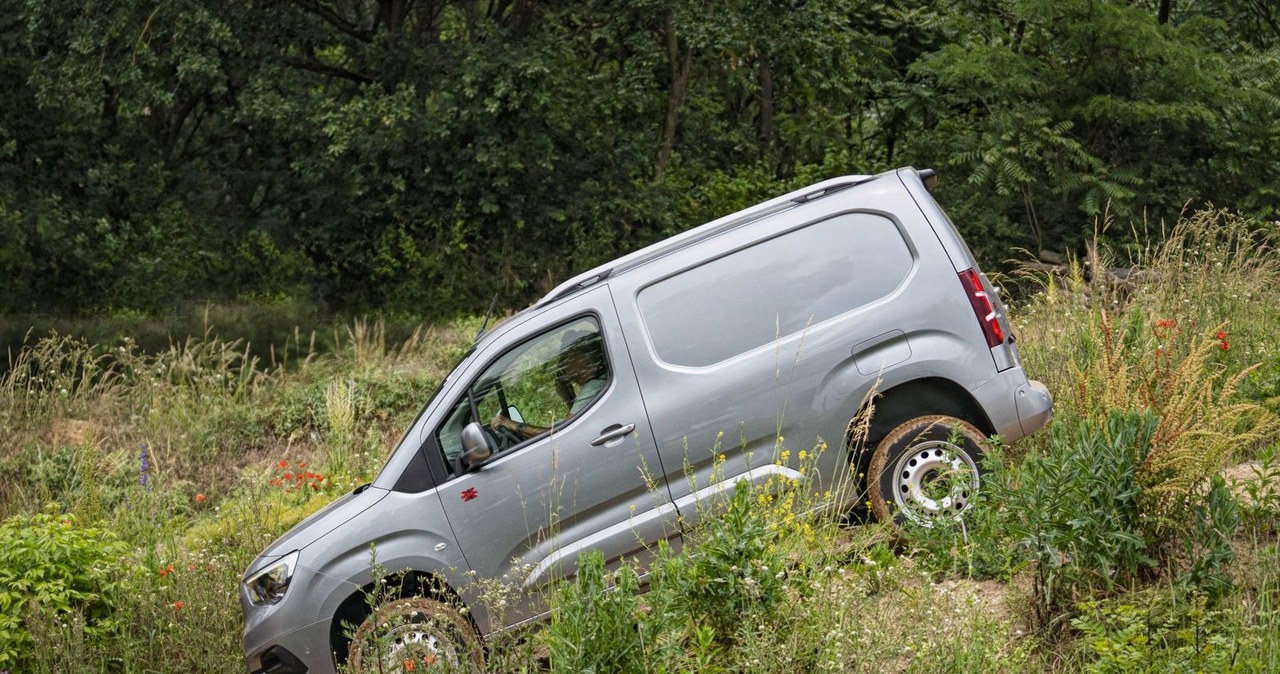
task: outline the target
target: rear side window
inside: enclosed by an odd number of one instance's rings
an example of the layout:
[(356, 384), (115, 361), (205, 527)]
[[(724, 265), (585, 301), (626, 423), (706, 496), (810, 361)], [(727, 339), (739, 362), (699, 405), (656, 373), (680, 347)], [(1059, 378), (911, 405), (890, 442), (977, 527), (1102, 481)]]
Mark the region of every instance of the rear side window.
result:
[(658, 357), (668, 364), (697, 367), (708, 366), (795, 333), (888, 295), (903, 281), (913, 265), (910, 251), (895, 223), (884, 217), (867, 213), (841, 215), (792, 231), (713, 260), (646, 287), (639, 293), (638, 304)]

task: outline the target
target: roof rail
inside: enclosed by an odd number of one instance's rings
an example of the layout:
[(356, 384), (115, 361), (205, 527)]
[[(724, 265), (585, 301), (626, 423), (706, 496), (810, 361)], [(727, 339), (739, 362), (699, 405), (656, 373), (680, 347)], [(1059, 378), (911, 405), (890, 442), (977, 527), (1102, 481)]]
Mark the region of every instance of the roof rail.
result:
[(538, 302), (538, 305), (552, 302), (564, 296), (577, 292), (577, 291), (603, 281), (610, 276), (612, 272), (612, 267), (594, 275), (579, 282), (568, 285), (562, 284)]

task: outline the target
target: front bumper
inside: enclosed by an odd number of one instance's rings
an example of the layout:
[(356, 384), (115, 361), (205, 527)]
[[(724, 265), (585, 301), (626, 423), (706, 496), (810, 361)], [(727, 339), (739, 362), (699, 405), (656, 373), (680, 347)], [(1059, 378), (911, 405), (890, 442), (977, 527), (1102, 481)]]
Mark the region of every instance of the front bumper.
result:
[(250, 650), (245, 662), (246, 668), (251, 674), (334, 674), (336, 670), (333, 655), (329, 650), (329, 621), (323, 620), (271, 639), (270, 641)]
[(286, 648), (279, 646), (272, 646), (259, 655), (249, 659), (246, 664), (251, 674), (308, 674), (309, 670), (305, 664)]
[[(299, 565), (291, 583), (290, 595), (276, 605), (253, 605), (242, 583), (240, 590), (241, 605), (244, 611), (246, 628), (243, 639), (246, 669), (252, 674), (335, 674), (336, 667), (330, 647), (330, 619), (315, 620), (316, 611), (305, 611), (307, 594), (302, 592), (303, 587), (317, 594), (320, 589), (313, 584), (316, 577), (310, 569)], [(305, 622), (297, 630), (288, 628)]]

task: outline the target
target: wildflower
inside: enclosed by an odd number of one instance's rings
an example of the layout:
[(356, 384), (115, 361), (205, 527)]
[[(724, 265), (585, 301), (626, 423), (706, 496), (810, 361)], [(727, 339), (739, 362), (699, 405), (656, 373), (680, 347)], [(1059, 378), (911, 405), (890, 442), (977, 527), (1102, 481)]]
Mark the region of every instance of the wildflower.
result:
[(1227, 334), (1225, 330), (1219, 330), (1215, 335), (1216, 338), (1220, 340), (1224, 340), (1227, 338)]
[(1230, 346), (1228, 342), (1224, 340), (1220, 342), (1220, 347), (1223, 351), (1228, 350)]
[(173, 603), (174, 608), (177, 609), (182, 609), (185, 605), (183, 601), (179, 600)]
[(282, 469), (288, 467), (288, 462), (284, 460), (280, 460), (278, 464), (278, 467)]
[(291, 473), (286, 473), (282, 476), (285, 481), (294, 479), (294, 475)]
[(413, 660), (406, 659), (403, 664), (404, 664), (404, 671), (414, 671), (416, 664)]
[(144, 442), (140, 447), (140, 482), (141, 486), (146, 487), (148, 483), (149, 465), (149, 461), (147, 449), (147, 446)]
[(798, 458), (803, 461), (806, 457), (808, 453), (804, 450), (800, 450), (798, 454)]
[(206, 500), (206, 496), (202, 493), (197, 493), (194, 498), (197, 503), (202, 503)]

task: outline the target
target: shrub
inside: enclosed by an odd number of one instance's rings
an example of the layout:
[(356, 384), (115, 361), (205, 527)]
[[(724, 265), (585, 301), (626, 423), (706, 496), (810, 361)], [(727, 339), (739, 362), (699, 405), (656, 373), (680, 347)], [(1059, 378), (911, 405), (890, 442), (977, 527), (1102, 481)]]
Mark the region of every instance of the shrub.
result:
[(1181, 596), (1177, 591), (1162, 594), (1144, 593), (1123, 602), (1094, 601), (1082, 605), (1080, 615), (1070, 622), (1084, 637), (1085, 671), (1091, 674), (1113, 674), (1147, 672), (1177, 673), (1269, 671), (1250, 653), (1261, 635), (1255, 625), (1249, 625), (1239, 610), (1210, 608), (1208, 600), (1200, 595)]
[(624, 564), (615, 573), (606, 575), (602, 553), (593, 550), (581, 556), (575, 582), (563, 584), (553, 598), (553, 618), (545, 636), (550, 654), (551, 671), (578, 674), (584, 672), (615, 672), (620, 673), (643, 672), (647, 670), (644, 649), (637, 623), (637, 602), (638, 576), (632, 566)]
[(771, 512), (775, 517), (782, 513), (759, 507), (753, 500), (753, 488), (744, 480), (739, 480), (722, 516), (710, 519), (700, 538), (696, 537), (696, 554), (669, 577), (686, 597), (687, 607), (695, 623), (709, 626), (721, 641), (732, 641), (735, 629), (749, 618), (766, 618), (783, 597), (783, 559), (776, 542), (779, 533), (764, 517)]
[(1047, 451), (1030, 453), (1020, 467), (987, 484), (991, 500), (1003, 504), (1010, 535), (1035, 564), (1033, 583), (1036, 618), (1046, 625), (1076, 596), (1092, 591), (1109, 591), (1134, 580), (1140, 569), (1156, 563), (1148, 554), (1141, 521), (1140, 492), (1136, 470), (1148, 456), (1158, 421), (1149, 413), (1113, 411), (1103, 428), (1085, 420), (1056, 420), (1051, 427), (1051, 444)]
[(108, 632), (115, 627), (114, 617), (120, 559), (126, 548), (110, 531), (76, 527), (74, 517), (70, 515), (37, 514), (29, 517), (19, 516), (8, 519), (0, 527), (0, 668), (21, 663), (29, 654), (31, 639), (23, 621), (31, 611), (57, 615), (77, 614), (83, 620), (84, 631), (90, 635)]

